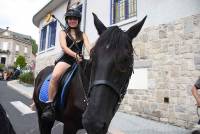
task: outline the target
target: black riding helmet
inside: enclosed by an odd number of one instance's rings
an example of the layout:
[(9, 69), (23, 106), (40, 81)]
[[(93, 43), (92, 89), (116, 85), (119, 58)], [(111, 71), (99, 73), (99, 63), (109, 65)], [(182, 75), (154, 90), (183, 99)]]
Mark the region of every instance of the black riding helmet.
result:
[(66, 12), (65, 16), (65, 20), (67, 20), (69, 16), (70, 17), (77, 17), (80, 24), (81, 18), (81, 14), (79, 10), (75, 9), (70, 9)]

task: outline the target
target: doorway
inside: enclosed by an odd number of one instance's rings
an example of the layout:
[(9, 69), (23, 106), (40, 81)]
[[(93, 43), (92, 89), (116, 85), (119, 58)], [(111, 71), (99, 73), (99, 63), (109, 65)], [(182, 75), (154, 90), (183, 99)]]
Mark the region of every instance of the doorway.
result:
[(5, 57), (1, 57), (1, 64), (5, 64), (6, 62), (6, 58)]

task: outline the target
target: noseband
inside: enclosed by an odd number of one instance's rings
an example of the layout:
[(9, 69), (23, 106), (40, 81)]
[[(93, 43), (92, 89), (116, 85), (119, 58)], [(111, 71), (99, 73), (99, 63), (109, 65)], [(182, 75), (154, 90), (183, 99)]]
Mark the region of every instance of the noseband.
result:
[(90, 85), (88, 93), (89, 95), (93, 87), (94, 88), (96, 86), (100, 85), (104, 85), (109, 87), (117, 94), (118, 98), (118, 102), (114, 108), (114, 112), (116, 112), (118, 108), (121, 103), (122, 99), (123, 99), (125, 94), (127, 90), (127, 87), (129, 82), (130, 76), (128, 80), (127, 79), (124, 83), (123, 82), (121, 87), (114, 86), (116, 85), (111, 82), (107, 80), (96, 80), (92, 83)]

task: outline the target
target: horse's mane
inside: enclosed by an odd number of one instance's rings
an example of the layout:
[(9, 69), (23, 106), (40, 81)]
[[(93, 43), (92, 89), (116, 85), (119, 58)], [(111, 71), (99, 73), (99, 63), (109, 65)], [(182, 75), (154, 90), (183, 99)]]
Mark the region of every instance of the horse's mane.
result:
[(127, 49), (132, 52), (133, 52), (133, 47), (130, 45), (131, 41), (131, 40), (126, 33), (121, 30), (118, 26), (111, 26), (113, 27), (109, 27), (105, 32), (104, 31), (97, 41), (95, 46), (94, 49), (94, 50), (99, 49), (99, 47), (103, 48), (104, 46), (104, 48), (108, 45), (109, 45), (109, 49), (113, 49), (111, 50), (117, 49), (117, 50), (126, 48)]
[(125, 32), (121, 30), (118, 26), (111, 26), (113, 27), (109, 27), (106, 31), (103, 32), (97, 41), (95, 47), (94, 45), (93, 51), (94, 53), (98, 52), (98, 51), (103, 49), (103, 53), (106, 50), (108, 53), (113, 54), (114, 54), (116, 58), (115, 62), (117, 62), (117, 60), (122, 59), (129, 57), (128, 61), (126, 61), (130, 63), (127, 63), (133, 65), (133, 54), (134, 50), (132, 45), (132, 41)]

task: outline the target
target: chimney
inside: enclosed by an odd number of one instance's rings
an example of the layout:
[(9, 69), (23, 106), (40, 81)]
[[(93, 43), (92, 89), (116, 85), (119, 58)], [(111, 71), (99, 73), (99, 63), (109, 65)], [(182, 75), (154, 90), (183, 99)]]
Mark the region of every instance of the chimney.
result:
[(10, 27), (6, 27), (7, 32), (9, 28)]

